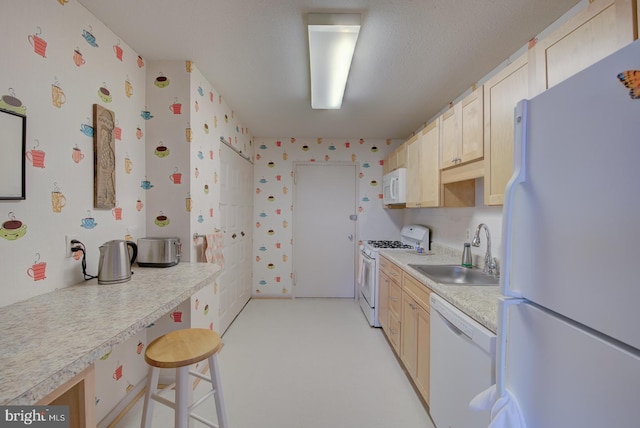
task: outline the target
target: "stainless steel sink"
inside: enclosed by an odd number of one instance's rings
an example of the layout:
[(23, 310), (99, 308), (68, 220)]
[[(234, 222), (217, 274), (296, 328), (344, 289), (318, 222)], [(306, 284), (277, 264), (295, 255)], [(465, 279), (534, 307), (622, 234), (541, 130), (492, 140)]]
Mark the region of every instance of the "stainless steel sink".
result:
[(463, 267), (459, 265), (425, 265), (409, 264), (410, 267), (417, 270), (436, 282), (444, 284), (461, 285), (498, 285), (499, 281), (496, 277), (486, 274), (479, 269)]

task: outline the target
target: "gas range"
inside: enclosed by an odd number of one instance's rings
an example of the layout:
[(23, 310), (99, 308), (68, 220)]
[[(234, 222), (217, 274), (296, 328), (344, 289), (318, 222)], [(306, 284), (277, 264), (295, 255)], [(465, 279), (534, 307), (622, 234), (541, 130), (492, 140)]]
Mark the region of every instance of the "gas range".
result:
[(373, 259), (377, 258), (378, 250), (384, 249), (387, 250), (396, 250), (400, 249), (405, 250), (415, 249), (418, 245), (428, 251), (429, 247), (429, 233), (430, 231), (427, 227), (419, 225), (410, 225), (402, 227), (401, 236), (401, 240), (368, 240), (363, 243), (361, 249), (362, 253)]
[(369, 240), (364, 242), (361, 247), (361, 253), (359, 262), (358, 279), (360, 294), (359, 298), (361, 307), (370, 325), (374, 327), (379, 327), (380, 325), (378, 318), (378, 279), (379, 263), (378, 250), (401, 250), (405, 251), (415, 249), (418, 245), (428, 251), (429, 247), (429, 241), (430, 231), (427, 227), (419, 225), (410, 225), (402, 227), (401, 237), (401, 241), (391, 240)]

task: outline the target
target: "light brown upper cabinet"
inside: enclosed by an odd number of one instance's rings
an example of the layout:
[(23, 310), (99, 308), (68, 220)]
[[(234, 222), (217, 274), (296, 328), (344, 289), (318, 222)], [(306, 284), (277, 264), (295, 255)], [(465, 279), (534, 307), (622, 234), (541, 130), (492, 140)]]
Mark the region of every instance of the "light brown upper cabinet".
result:
[(420, 161), (422, 172), (420, 204), (421, 207), (438, 207), (440, 204), (440, 177), (439, 162), (440, 140), (440, 118), (437, 118), (423, 129), (420, 141)]
[(421, 192), (421, 179), (420, 156), (420, 132), (410, 138), (406, 143), (407, 162), (406, 185), (406, 208), (419, 207)]
[(634, 23), (634, 0), (593, 0), (588, 6), (549, 35), (537, 43), (533, 50), (534, 54), (532, 60), (535, 73), (534, 80), (533, 95), (540, 93), (582, 70), (633, 41), (637, 35)]
[(503, 205), (505, 187), (513, 172), (514, 109), (518, 101), (528, 98), (529, 92), (528, 52), (524, 53), (484, 83), (484, 149), (485, 153), (484, 164), (485, 171), (484, 186), (484, 193), (485, 205)]
[(442, 128), (441, 151), (440, 168), (444, 169), (480, 159), (484, 157), (483, 112), (483, 87), (476, 89), (442, 115)]
[(433, 121), (426, 125), (420, 133), (407, 142), (407, 196), (406, 207), (417, 207), (421, 208), (430, 207), (436, 207), (440, 206), (440, 176), (439, 161), (440, 139), (440, 116)]
[(406, 144), (402, 144), (393, 151), (384, 159), (383, 166), (383, 174), (386, 174), (394, 170), (402, 167), (406, 167)]

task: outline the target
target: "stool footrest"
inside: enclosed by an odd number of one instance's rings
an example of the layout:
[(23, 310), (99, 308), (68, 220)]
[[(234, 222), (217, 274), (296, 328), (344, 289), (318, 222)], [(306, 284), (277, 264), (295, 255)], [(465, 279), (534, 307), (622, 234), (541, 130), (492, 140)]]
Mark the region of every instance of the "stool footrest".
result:
[(156, 394), (152, 394), (150, 398), (175, 410), (175, 403), (172, 401), (163, 396), (158, 393)]
[(189, 410), (190, 412), (205, 401), (208, 398), (212, 396), (217, 392), (213, 390), (209, 391), (203, 395), (200, 399), (193, 403), (189, 406)]
[(200, 416), (195, 414), (191, 414), (190, 417), (212, 428), (218, 428), (220, 427), (216, 424)]
[(199, 372), (194, 370), (190, 370), (189, 373), (189, 374), (199, 378), (206, 381), (210, 383), (212, 383), (212, 381), (211, 377), (205, 375)]

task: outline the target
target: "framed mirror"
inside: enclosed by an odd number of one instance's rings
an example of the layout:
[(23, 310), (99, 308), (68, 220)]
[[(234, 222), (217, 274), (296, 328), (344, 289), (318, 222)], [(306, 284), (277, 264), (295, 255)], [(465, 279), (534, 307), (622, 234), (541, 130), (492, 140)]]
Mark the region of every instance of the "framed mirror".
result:
[(0, 109), (0, 147), (2, 151), (0, 154), (0, 200), (23, 200), (26, 198), (25, 185), (25, 161), (26, 139), (26, 116), (12, 111)]

